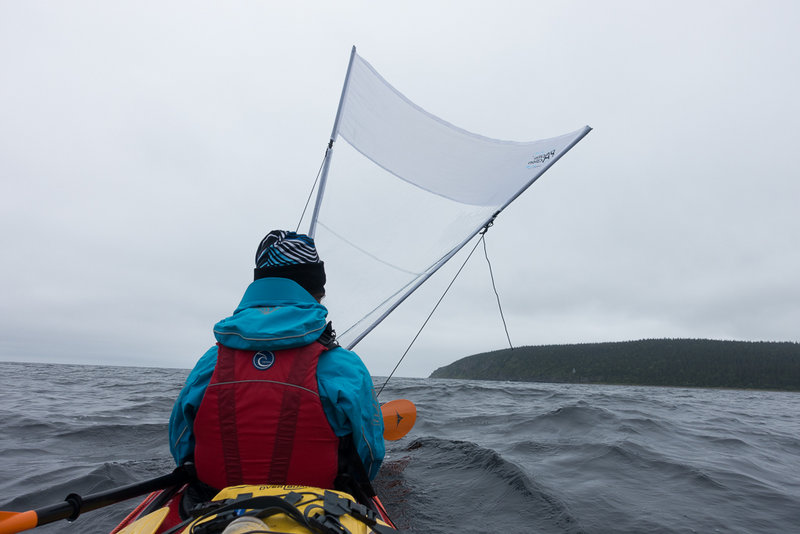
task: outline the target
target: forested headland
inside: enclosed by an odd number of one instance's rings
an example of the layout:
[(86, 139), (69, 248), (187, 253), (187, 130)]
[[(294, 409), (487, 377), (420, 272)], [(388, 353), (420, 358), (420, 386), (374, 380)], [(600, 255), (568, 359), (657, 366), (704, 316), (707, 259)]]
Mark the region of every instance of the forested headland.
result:
[(766, 389), (800, 391), (800, 343), (784, 342), (750, 342), (697, 339), (651, 339), (637, 341), (518, 347), (477, 354), (463, 358), (432, 373), (430, 378), (447, 378), (569, 383), (584, 383), (692, 387), (704, 387)]

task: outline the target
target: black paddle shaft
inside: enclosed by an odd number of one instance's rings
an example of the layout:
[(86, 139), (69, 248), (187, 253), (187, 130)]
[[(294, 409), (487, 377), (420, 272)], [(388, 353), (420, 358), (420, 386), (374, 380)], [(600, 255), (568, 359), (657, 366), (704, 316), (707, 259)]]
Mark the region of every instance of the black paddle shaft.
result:
[(64, 519), (74, 521), (81, 513), (91, 511), (135, 497), (150, 493), (157, 490), (184, 483), (189, 479), (189, 475), (185, 469), (179, 467), (173, 473), (141, 482), (135, 483), (119, 488), (82, 497), (74, 493), (67, 496), (64, 502), (44, 507), (36, 510), (38, 518), (38, 526)]

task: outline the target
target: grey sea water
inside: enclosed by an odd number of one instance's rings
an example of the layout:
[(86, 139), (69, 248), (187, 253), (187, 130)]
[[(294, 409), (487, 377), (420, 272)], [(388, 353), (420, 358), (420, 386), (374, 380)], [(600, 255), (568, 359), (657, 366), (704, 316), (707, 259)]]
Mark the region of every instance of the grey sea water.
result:
[[(800, 531), (800, 393), (524, 383), (394, 378), (384, 390), (381, 401), (407, 397), (419, 407), (417, 425), (405, 439), (387, 444), (388, 455), (375, 486), (398, 526), (412, 532), (439, 533), (789, 533)], [(188, 372), (184, 370), (5, 363), (0, 364), (0, 510), (20, 511), (56, 503), (72, 492), (85, 495), (167, 473), (173, 468), (166, 439), (166, 426), (172, 404)], [(138, 503), (133, 500), (82, 515), (73, 523), (62, 522), (36, 529), (40, 532), (107, 533)]]

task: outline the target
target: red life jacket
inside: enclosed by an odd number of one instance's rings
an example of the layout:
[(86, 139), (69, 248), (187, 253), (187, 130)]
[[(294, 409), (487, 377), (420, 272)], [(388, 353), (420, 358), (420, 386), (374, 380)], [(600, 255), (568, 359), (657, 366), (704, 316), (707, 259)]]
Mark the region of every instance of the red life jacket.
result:
[(332, 488), (337, 473), (339, 440), (329, 424), (320, 400), (316, 375), (318, 358), (326, 349), (322, 344), (315, 342), (307, 346), (270, 352), (237, 350), (218, 344), (217, 363), (194, 422), (195, 447), (194, 460), (199, 480), (215, 488), (244, 484), (292, 484)]

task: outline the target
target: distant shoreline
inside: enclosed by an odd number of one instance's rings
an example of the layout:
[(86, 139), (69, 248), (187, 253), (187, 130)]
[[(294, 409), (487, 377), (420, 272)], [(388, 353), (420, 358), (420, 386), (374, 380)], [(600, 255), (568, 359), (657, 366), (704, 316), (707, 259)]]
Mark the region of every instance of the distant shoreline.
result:
[(753, 342), (698, 339), (649, 339), (635, 341), (518, 347), (514, 349), (505, 349), (472, 355), (435, 370), (429, 378), (450, 378), (531, 382), (703, 388), (717, 388), (747, 390), (800, 391), (800, 343), (788, 342)]

